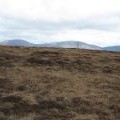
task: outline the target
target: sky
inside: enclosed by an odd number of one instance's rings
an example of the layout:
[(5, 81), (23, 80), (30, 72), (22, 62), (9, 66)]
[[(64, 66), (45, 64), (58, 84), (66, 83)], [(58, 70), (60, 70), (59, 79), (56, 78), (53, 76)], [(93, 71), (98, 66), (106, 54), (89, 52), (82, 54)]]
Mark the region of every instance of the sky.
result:
[(45, 43), (72, 40), (79, 41), (100, 46), (107, 46), (120, 45), (120, 0), (0, 0), (0, 41), (14, 39), (23, 39), (33, 43)]

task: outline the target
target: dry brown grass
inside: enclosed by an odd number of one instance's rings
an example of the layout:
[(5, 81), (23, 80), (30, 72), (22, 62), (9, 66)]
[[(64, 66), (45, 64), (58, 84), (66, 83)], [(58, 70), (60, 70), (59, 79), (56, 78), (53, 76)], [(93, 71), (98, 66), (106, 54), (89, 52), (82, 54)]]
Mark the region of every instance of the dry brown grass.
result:
[(1, 46), (0, 49), (0, 120), (120, 120), (120, 53), (110, 52), (96, 51), (73, 49), (63, 49), (41, 48), (35, 48), (13, 47), (7, 47)]

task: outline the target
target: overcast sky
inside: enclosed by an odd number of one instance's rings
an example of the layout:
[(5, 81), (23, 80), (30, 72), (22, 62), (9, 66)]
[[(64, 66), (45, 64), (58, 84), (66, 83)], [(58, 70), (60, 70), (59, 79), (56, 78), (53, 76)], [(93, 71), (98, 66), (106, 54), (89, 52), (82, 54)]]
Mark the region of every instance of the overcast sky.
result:
[(12, 39), (22, 39), (27, 40), (31, 42), (38, 43), (42, 43), (58, 41), (73, 40), (77, 41), (76, 40), (96, 45), (103, 46), (120, 45), (120, 0), (0, 0), (0, 41)]

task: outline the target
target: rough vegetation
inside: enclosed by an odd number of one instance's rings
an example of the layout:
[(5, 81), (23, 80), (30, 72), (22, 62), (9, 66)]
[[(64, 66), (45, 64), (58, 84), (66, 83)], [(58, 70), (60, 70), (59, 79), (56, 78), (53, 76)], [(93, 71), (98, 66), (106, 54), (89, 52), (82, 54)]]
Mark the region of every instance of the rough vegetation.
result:
[(0, 49), (0, 120), (120, 120), (120, 53), (100, 51), (95, 51), (75, 49), (61, 49), (45, 48), (41, 48), (7, 47), (1, 46)]

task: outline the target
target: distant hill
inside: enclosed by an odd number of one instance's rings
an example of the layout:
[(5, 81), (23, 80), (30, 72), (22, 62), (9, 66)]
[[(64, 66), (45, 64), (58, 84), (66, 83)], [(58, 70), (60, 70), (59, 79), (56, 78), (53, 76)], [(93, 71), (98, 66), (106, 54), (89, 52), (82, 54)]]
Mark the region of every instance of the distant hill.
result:
[(31, 43), (24, 40), (18, 39), (13, 39), (15, 40), (10, 40), (4, 41), (0, 43), (1, 45), (5, 45), (18, 46), (33, 46), (35, 45)]
[(109, 47), (105, 47), (102, 49), (109, 51), (119, 51), (120, 53), (120, 46), (111, 46)]
[(52, 43), (40, 44), (36, 46), (41, 47), (47, 47), (60, 48), (77, 48), (90, 49), (96, 50), (100, 50), (103, 48), (93, 45), (82, 42), (74, 41), (64, 41), (62, 42), (54, 42)]
[(55, 42), (41, 44), (37, 44), (31, 43), (25, 40), (17, 39), (12, 39), (14, 40), (9, 40), (1, 42), (0, 41), (0, 45), (4, 45), (17, 46), (22, 46), (31, 47), (29, 46), (34, 47), (41, 47), (56, 48), (78, 48), (83, 49), (98, 50), (102, 50), (111, 51), (115, 51), (120, 52), (120, 46), (115, 46), (101, 47), (94, 45), (88, 44), (83, 42), (75, 41), (69, 41)]
[(35, 44), (28, 42), (24, 40), (16, 39), (12, 40), (10, 40), (4, 41), (0, 43), (1, 45), (5, 45), (18, 46), (27, 46), (42, 47), (46, 47), (61, 48), (74, 48), (89, 49), (96, 50), (100, 50), (103, 49), (99, 47), (94, 45), (88, 44), (83, 42), (75, 41), (70, 41), (56, 42), (41, 44)]

